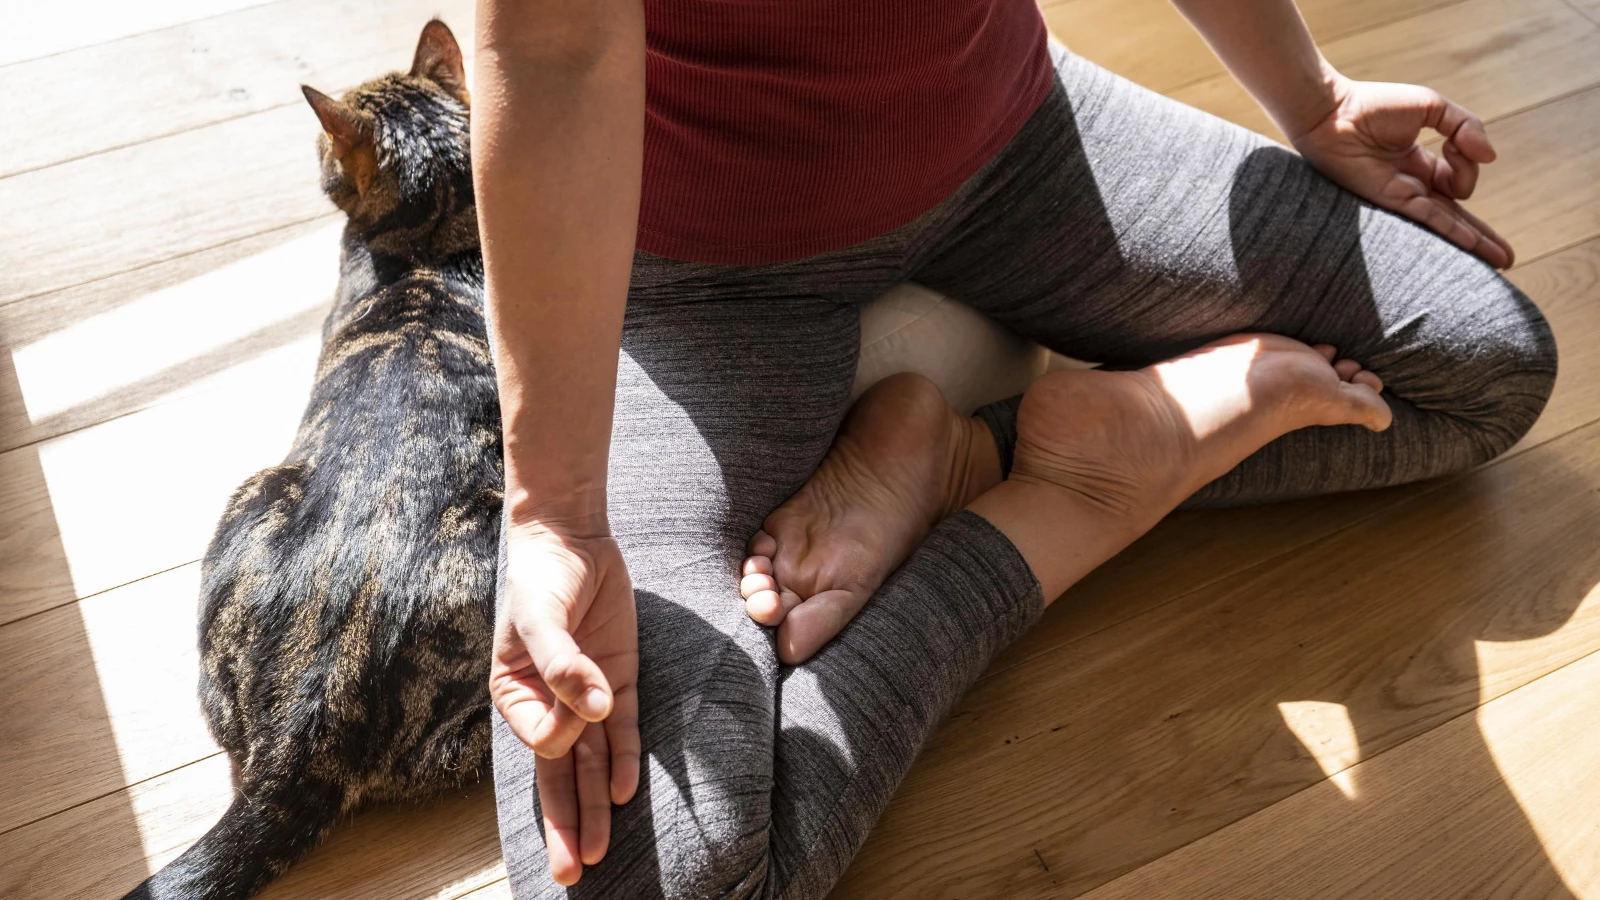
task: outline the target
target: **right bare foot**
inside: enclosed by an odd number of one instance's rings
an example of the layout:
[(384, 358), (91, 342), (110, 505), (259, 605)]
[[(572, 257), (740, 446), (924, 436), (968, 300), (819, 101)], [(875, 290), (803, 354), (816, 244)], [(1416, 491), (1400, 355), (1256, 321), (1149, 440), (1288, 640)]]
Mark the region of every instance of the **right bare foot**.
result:
[[(1351, 360), (1337, 360), (1332, 346), (1313, 347), (1278, 335), (1244, 334), (1223, 339), (1179, 357), (1135, 372), (1065, 371), (1046, 375), (1029, 387), (1020, 409), (1014, 463), (1007, 481), (968, 506), (1010, 535), (1039, 578), (1047, 602), (1153, 525), (1194, 492), (1282, 434), (1314, 425), (1359, 425), (1380, 432), (1392, 421), (1379, 378)], [(1064, 541), (1082, 540), (1089, 522), (1103, 547), (1077, 547), (1063, 553)]]

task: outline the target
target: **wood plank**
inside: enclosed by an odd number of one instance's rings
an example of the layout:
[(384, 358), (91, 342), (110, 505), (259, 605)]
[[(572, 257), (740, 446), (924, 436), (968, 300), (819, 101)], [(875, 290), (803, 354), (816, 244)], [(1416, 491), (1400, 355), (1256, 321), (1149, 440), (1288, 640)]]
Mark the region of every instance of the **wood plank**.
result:
[(251, 473), (281, 460), (290, 443), (309, 392), (318, 344), (314, 335), (264, 353), (226, 371), (226, 390), (207, 391), (0, 455), (0, 508), (9, 526), (0, 536), (0, 622), (12, 621), (200, 558), (228, 496)]
[[(1559, 0), (1468, 0), (1323, 44), (1323, 52), (1345, 75), (1362, 80), (1411, 82), (1432, 87), (1490, 121), (1600, 83), (1600, 28)], [(1282, 141), (1282, 134), (1245, 90), (1225, 73), (1174, 91), (1170, 96)]]
[(231, 794), (230, 765), (221, 753), (0, 835), (0, 895), (18, 900), (43, 900), (66, 897), (118, 897), (184, 849), (216, 819), (227, 806)]
[(1492, 134), (1500, 158), (1466, 206), (1510, 238), (1521, 260), (1531, 261), (1549, 253), (1600, 236), (1600, 87), (1511, 116), (1494, 124)]
[(503, 879), (491, 883), (468, 894), (462, 896), (461, 900), (512, 900), (512, 895), (508, 881)]
[(81, 3), (7, 3), (7, 28), (0, 31), (0, 67), (96, 44), (260, 4), (268, 0), (146, 0), (136, 3), (112, 3), (94, 4), (91, 14)]
[[(49, 123), (49, 128), (14, 128), (0, 131), (0, 177), (286, 105), (304, 105), (298, 84), (307, 82), (327, 92), (340, 91), (384, 72), (408, 67), (422, 24), (436, 13), (445, 16), (471, 51), (472, 0), (363, 0), (333, 4), (318, 0), (289, 0), (250, 8), (0, 69), (0, 121)], [(118, 4), (117, 9), (137, 9), (144, 4)], [(30, 8), (49, 9), (51, 4), (30, 4)], [(307, 152), (293, 155), (303, 162)]]
[(337, 285), (340, 216), (329, 216), (91, 283), (0, 307), (0, 348), (10, 357), (10, 389), (0, 392), (0, 451), (39, 441), (202, 390), (219, 388), (232, 368), (282, 346), (316, 335)]
[[(1195, 900), (1273, 900), (1328, 895), (1335, 886), (1339, 896), (1495, 900), (1557, 900), (1600, 893), (1600, 775), (1600, 653), (1583, 659), (1348, 771), (1353, 797), (1327, 781), (1181, 849), (1087, 895), (1092, 900), (1181, 896)], [(1059, 897), (1038, 889), (1014, 896)]]
[[(226, 756), (218, 754), (0, 836), (0, 895), (17, 900), (52, 900), (63, 897), (119, 896), (183, 851), (215, 822), (231, 798), (230, 768)], [(382, 897), (397, 900), (430, 900), (456, 897), (503, 878), (490, 786), (483, 784), (457, 795), (414, 807), (386, 807), (369, 811), (340, 826), (323, 846), (260, 895), (264, 898)]]
[(1600, 344), (1600, 305), (1594, 302), (1600, 295), (1600, 239), (1595, 239), (1514, 269), (1507, 276), (1537, 303), (1553, 327), (1560, 356), (1557, 385), (1545, 411), (1513, 453), (1535, 445), (1600, 418), (1600, 354), (1594, 351)]
[[(1412, 500), (1354, 529), (1241, 573), (982, 682), (969, 695), (912, 772), (849, 873), (840, 898), (882, 896), (892, 890), (929, 898), (1010, 896), (1052, 884), (1060, 897), (1083, 893), (1324, 779), (1319, 763), (1285, 726), (1279, 702), (1317, 700), (1347, 706), (1358, 742), (1342, 749), (1355, 758), (1369, 758), (1600, 648), (1600, 537), (1600, 424), (1592, 426)], [(1481, 666), (1475, 646), (1483, 640), (1506, 642), (1491, 668)]]
[(0, 303), (84, 283), (297, 222), (327, 215), (333, 208), (319, 190), (314, 141), (319, 126), (308, 108), (289, 106), (0, 180), (0, 209), (27, 210), (29, 214), (0, 218), (0, 244), (8, 247), (7, 266), (0, 270)]
[(1571, 6), (1583, 13), (1596, 23), (1600, 23), (1600, 0), (1567, 0)]
[[(1226, 72), (1200, 37), (1167, 0), (1066, 0), (1042, 5), (1050, 30), (1076, 53), (1158, 92), (1166, 92)], [(1452, 4), (1458, 0), (1303, 0), (1298, 4), (1317, 40), (1329, 41)]]
[(218, 752), (200, 717), (196, 693), (198, 662), (195, 635), (199, 571), (195, 564), (0, 628), (0, 660), (4, 660), (0, 713), (6, 736), (0, 743), (0, 769), (8, 773), (0, 785), (0, 834)]
[[(1347, 529), (1400, 503), (1441, 487), (1440, 481), (1394, 489), (1356, 493), (1246, 509), (1176, 513), (1127, 550), (1081, 581), (1047, 618), (1005, 651), (983, 677), (989, 678), (1029, 660), (1069, 653), (1068, 645), (1219, 580)], [(1600, 240), (1595, 240), (1512, 271), (1510, 279), (1533, 297), (1550, 320), (1562, 353), (1561, 370), (1549, 405), (1528, 435), (1499, 462), (1600, 419), (1600, 355), (1585, 350), (1600, 345), (1600, 305), (1593, 301), (1600, 289)]]

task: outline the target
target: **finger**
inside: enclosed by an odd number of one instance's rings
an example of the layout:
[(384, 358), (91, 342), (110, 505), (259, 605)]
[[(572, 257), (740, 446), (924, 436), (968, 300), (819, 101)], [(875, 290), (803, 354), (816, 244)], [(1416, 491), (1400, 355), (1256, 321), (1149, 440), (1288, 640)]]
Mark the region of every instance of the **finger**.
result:
[(604, 724), (611, 755), (610, 780), (610, 800), (618, 805), (627, 803), (635, 794), (640, 780), (641, 758), (641, 741), (638, 726), (638, 690), (631, 685), (617, 691), (613, 711)]
[(1428, 104), (1426, 123), (1456, 145), (1465, 158), (1480, 163), (1493, 162), (1496, 156), (1482, 121), (1464, 107), (1435, 92), (1430, 92), (1431, 96)]
[(572, 757), (576, 784), (579, 824), (579, 858), (583, 865), (595, 865), (603, 858), (609, 843), (611, 812), (610, 783), (610, 754), (604, 727), (597, 723), (589, 723), (573, 747)]
[(1409, 195), (1394, 202), (1393, 209), (1428, 227), (1464, 249), (1478, 253), (1493, 263), (1496, 253), (1492, 243), (1462, 216), (1456, 215), (1460, 207), (1448, 199), (1431, 195), (1425, 186), (1412, 176), (1400, 174), (1393, 177), (1394, 193)]
[(1500, 268), (1505, 269), (1515, 265), (1515, 250), (1507, 239), (1469, 210), (1457, 204), (1452, 204), (1456, 213), (1500, 249), (1503, 254), (1503, 262), (1490, 262)]
[(553, 758), (568, 754), (587, 723), (564, 704), (557, 702), (549, 713), (535, 725), (525, 743), (540, 757)]
[(536, 782), (545, 834), (547, 852), (552, 878), (564, 887), (574, 884), (581, 878), (583, 868), (579, 852), (580, 824), (577, 789), (572, 754), (557, 757), (536, 759)]
[(842, 589), (821, 592), (805, 600), (790, 611), (779, 629), (777, 647), (780, 660), (787, 665), (798, 665), (811, 657), (836, 636), (864, 606), (867, 599), (866, 593)]
[(610, 687), (604, 674), (596, 663), (580, 651), (572, 636), (563, 624), (547, 620), (534, 620), (525, 625), (519, 620), (516, 626), (533, 659), (535, 667), (556, 698), (587, 721), (600, 721), (609, 713), (612, 701)]
[(1443, 147), (1443, 153), (1446, 164), (1445, 170), (1449, 175), (1447, 187), (1442, 191), (1457, 200), (1466, 200), (1474, 193), (1479, 176), (1479, 164), (1463, 155), (1453, 141), (1446, 141)]

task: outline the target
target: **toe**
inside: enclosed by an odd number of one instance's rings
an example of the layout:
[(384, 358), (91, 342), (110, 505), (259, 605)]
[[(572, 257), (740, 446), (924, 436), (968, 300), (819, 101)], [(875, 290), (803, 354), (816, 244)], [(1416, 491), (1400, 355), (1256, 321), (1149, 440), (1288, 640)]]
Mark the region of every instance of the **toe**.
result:
[(755, 574), (768, 575), (774, 575), (773, 562), (769, 556), (751, 556), (746, 559), (742, 568), (742, 575), (746, 576)]
[(1342, 359), (1333, 363), (1333, 368), (1339, 376), (1342, 381), (1351, 381), (1352, 377), (1359, 373), (1362, 369), (1361, 365), (1356, 361), (1349, 359)]
[(781, 589), (756, 591), (748, 597), (746, 603), (747, 614), (759, 624), (768, 627), (777, 627), (783, 624), (790, 612), (801, 604), (802, 599), (796, 592)]
[(1346, 403), (1347, 415), (1345, 421), (1349, 424), (1362, 425), (1375, 432), (1385, 431), (1392, 423), (1392, 413), (1386, 402), (1370, 387), (1364, 384), (1351, 383), (1340, 385), (1340, 394)]
[(861, 609), (866, 601), (865, 593), (842, 589), (822, 591), (790, 610), (778, 632), (777, 649), (780, 660), (786, 665), (797, 665), (812, 657), (839, 633)]
[(1374, 373), (1367, 370), (1363, 370), (1355, 374), (1351, 379), (1351, 383), (1364, 385), (1371, 388), (1375, 392), (1380, 394), (1383, 390), (1383, 381)]
[(750, 540), (748, 549), (751, 557), (772, 557), (776, 555), (778, 547), (776, 539), (763, 529), (758, 531)]
[(777, 584), (775, 580), (770, 574), (756, 573), (746, 575), (741, 579), (740, 586), (741, 596), (748, 600), (754, 594), (765, 591), (777, 591)]
[(1316, 344), (1311, 348), (1328, 362), (1333, 363), (1336, 357), (1337, 352), (1335, 346), (1328, 344)]

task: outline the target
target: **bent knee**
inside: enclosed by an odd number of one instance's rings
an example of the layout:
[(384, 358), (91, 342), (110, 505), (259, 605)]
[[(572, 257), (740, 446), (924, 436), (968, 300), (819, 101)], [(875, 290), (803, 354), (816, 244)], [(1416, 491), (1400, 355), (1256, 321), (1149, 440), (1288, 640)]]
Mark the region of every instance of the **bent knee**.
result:
[(1437, 365), (1437, 377), (1427, 379), (1432, 388), (1409, 393), (1403, 383), (1395, 385), (1394, 395), (1415, 404), (1421, 411), (1442, 414), (1464, 446), (1458, 458), (1461, 469), (1484, 463), (1507, 451), (1526, 436), (1545, 409), (1555, 385), (1558, 359), (1556, 343), (1549, 323), (1527, 295), (1498, 275), (1480, 289), (1484, 294), (1464, 300), (1451, 330), (1453, 346), (1433, 348), (1448, 364)]

